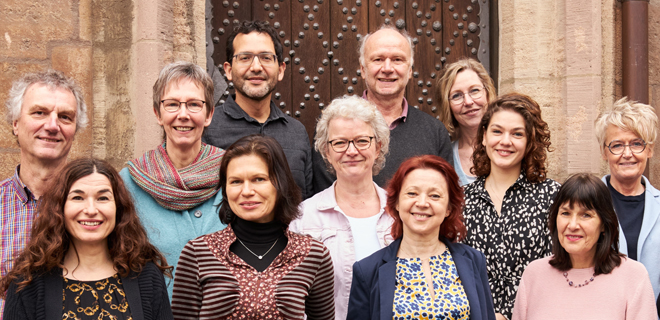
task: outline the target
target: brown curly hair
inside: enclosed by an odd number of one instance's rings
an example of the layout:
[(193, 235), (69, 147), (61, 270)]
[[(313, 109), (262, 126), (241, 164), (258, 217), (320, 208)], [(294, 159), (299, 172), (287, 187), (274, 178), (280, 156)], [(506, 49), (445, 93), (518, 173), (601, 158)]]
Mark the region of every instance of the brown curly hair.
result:
[(475, 141), (473, 156), (473, 167), (470, 172), (479, 177), (489, 176), (491, 169), (491, 161), (486, 152), (486, 148), (482, 143), (487, 128), (493, 115), (498, 112), (504, 110), (514, 111), (523, 117), (525, 124), (525, 131), (527, 138), (527, 144), (524, 156), (522, 162), (521, 171), (524, 171), (528, 180), (533, 183), (541, 182), (547, 178), (545, 163), (547, 156), (546, 152), (551, 152), (550, 131), (548, 125), (541, 117), (541, 110), (538, 104), (530, 97), (526, 95), (518, 93), (511, 93), (500, 96), (497, 100), (490, 103), (488, 108), (482, 118), (478, 131), (477, 136), (482, 138)]
[(72, 161), (65, 166), (57, 175), (52, 183), (53, 187), (44, 195), (39, 204), (38, 213), (32, 228), (30, 240), (26, 247), (16, 260), (14, 266), (8, 274), (0, 280), (0, 297), (5, 297), (8, 288), (13, 281), (17, 281), (17, 292), (23, 289), (32, 282), (33, 276), (43, 274), (55, 268), (65, 269), (62, 263), (66, 253), (71, 246), (71, 239), (65, 227), (64, 214), (63, 210), (71, 187), (78, 180), (96, 172), (107, 177), (111, 184), (116, 206), (116, 223), (115, 228), (108, 237), (108, 244), (111, 258), (120, 276), (125, 277), (132, 271), (139, 273), (148, 262), (152, 262), (167, 276), (171, 278), (172, 267), (168, 266), (165, 258), (148, 240), (146, 232), (139, 219), (131, 197), (118, 173), (108, 162), (92, 158), (84, 158)]

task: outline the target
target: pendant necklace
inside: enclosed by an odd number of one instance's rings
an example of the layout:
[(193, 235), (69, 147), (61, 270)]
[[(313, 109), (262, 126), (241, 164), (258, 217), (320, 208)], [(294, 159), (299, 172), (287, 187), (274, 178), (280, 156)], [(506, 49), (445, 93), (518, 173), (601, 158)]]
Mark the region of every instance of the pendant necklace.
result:
[(277, 242), (278, 242), (279, 238), (277, 239), (276, 240), (270, 248), (262, 255), (258, 255), (256, 254), (252, 251), (237, 237), (236, 238), (243, 246), (245, 248), (252, 254), (258, 258), (260, 260), (262, 260), (264, 256), (266, 256), (274, 247)]

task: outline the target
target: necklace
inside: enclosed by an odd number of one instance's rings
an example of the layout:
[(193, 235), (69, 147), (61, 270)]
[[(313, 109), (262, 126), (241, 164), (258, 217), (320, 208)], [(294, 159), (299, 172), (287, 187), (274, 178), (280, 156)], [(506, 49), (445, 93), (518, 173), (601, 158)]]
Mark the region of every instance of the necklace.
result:
[[(579, 288), (585, 286), (594, 281), (595, 276), (595, 272), (590, 279), (586, 280), (585, 280), (583, 284), (579, 284), (573, 288)], [(563, 275), (566, 280), (567, 281), (569, 286), (573, 287), (574, 285), (573, 281), (569, 280), (568, 277), (568, 273), (564, 271)]]
[(236, 238), (249, 252), (255, 256), (260, 260), (262, 260), (264, 256), (268, 254), (274, 247), (277, 242), (278, 242), (279, 238), (277, 239), (276, 240), (270, 248), (262, 255), (258, 255), (256, 254), (252, 251), (237, 237)]

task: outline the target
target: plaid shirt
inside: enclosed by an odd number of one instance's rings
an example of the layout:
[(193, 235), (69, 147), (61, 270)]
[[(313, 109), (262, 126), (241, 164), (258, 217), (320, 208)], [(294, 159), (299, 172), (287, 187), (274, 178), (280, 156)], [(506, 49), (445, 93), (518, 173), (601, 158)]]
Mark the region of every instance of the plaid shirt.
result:
[[(0, 256), (1, 260), (0, 275), (4, 277), (13, 266), (13, 258), (19, 254), (25, 246), (29, 240), (31, 228), (37, 211), (38, 203), (26, 185), (20, 180), (19, 176), (20, 164), (16, 169), (15, 174), (10, 178), (5, 180), (0, 183)], [(4, 308), (4, 299), (0, 299), (0, 320), (2, 320), (2, 315)]]

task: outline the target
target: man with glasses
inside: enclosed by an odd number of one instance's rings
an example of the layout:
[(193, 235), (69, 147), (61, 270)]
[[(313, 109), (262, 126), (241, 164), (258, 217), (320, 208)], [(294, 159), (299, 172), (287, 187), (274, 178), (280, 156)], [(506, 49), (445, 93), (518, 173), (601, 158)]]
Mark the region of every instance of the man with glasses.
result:
[(278, 81), (282, 81), (286, 67), (282, 54), (283, 49), (274, 28), (262, 21), (243, 21), (228, 37), (226, 46), (227, 60), (224, 64), (224, 69), (227, 79), (232, 82), (235, 89), (235, 95), (229, 96), (225, 103), (216, 107), (212, 122), (205, 133), (203, 142), (225, 149), (241, 137), (257, 133), (267, 135), (276, 139), (283, 148), (296, 183), (300, 187), (304, 200), (312, 195), (312, 180), (311, 149), (305, 127), (297, 120), (284, 114), (270, 99)]
[[(412, 38), (405, 32), (399, 32), (394, 26), (384, 25), (377, 31), (369, 34), (362, 38), (359, 49), (359, 58), (361, 70), (361, 76), (365, 82), (366, 88), (363, 97), (376, 105), (390, 127), (390, 151), (386, 159), (385, 166), (378, 175), (374, 176), (374, 180), (380, 187), (385, 187), (387, 182), (405, 159), (418, 155), (430, 154), (440, 156), (453, 165), (453, 153), (449, 135), (444, 125), (429, 115), (415, 108), (409, 106), (405, 97), (405, 88), (411, 77), (414, 59)], [(314, 191), (319, 192), (329, 187), (336, 178), (328, 170), (320, 154), (315, 151), (313, 155), (314, 179)]]
[(641, 262), (646, 268), (650, 277), (656, 299), (660, 292), (660, 191), (653, 187), (648, 179), (643, 175), (648, 161), (653, 155), (653, 149), (658, 129), (658, 118), (653, 107), (624, 98), (615, 102), (613, 106), (602, 111), (595, 123), (594, 127), (603, 158), (608, 164), (610, 174), (603, 177), (603, 182), (608, 186), (619, 223), (619, 250), (630, 258)]

